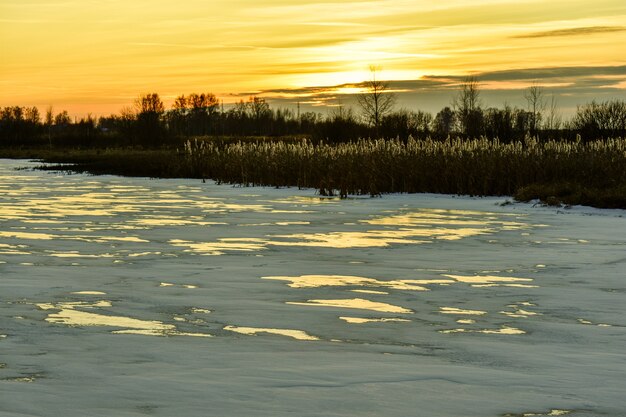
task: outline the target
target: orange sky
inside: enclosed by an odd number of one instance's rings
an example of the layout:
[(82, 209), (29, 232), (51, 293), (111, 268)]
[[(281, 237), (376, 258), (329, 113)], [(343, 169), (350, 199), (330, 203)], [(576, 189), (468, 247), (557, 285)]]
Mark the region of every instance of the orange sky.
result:
[[(419, 81), (424, 76), (455, 76), (552, 67), (557, 75), (560, 68), (583, 67), (626, 67), (626, 3), (622, 0), (554, 0), (550, 1), (468, 0), (427, 1), (415, 0), (360, 1), (190, 0), (176, 2), (161, 0), (0, 0), (0, 105), (52, 105), (76, 115), (112, 113), (129, 104), (142, 92), (159, 92), (168, 104), (177, 94), (212, 91), (228, 103), (255, 92), (286, 105), (311, 98), (312, 87), (361, 82), (369, 77), (368, 67), (373, 64), (382, 66), (385, 79)], [(583, 103), (595, 94), (623, 97), (626, 86), (626, 70), (619, 69), (607, 72), (589, 70), (585, 77), (604, 77), (604, 83), (585, 84), (585, 89), (562, 94), (579, 94)], [(483, 89), (518, 90), (536, 81), (555, 88), (577, 85), (575, 77), (546, 79), (526, 77), (486, 79)]]

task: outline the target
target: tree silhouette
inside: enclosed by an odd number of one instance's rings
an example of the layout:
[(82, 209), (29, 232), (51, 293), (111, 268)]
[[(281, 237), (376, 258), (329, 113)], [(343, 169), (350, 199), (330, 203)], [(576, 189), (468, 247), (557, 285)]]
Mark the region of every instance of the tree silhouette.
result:
[(255, 134), (258, 135), (262, 133), (262, 127), (264, 119), (268, 118), (271, 114), (270, 108), (268, 103), (263, 98), (257, 97), (250, 97), (248, 103), (248, 107), (251, 117), (254, 122), (255, 126)]
[(157, 93), (147, 93), (139, 96), (135, 101), (135, 109), (137, 112), (137, 130), (138, 136), (142, 143), (147, 144), (151, 142), (161, 143), (165, 137), (165, 132), (161, 122), (161, 118), (165, 110), (164, 105)]
[(572, 121), (572, 126), (581, 133), (585, 140), (590, 140), (598, 138), (596, 137), (614, 138), (626, 136), (626, 101), (612, 100), (598, 103), (595, 100), (590, 103), (578, 107), (575, 115)]
[(555, 130), (560, 128), (562, 122), (562, 118), (558, 110), (558, 102), (553, 93), (549, 103), (548, 112), (546, 118), (545, 124), (545, 128), (549, 130)]
[(454, 100), (453, 105), (457, 113), (458, 120), (461, 126), (461, 131), (468, 137), (477, 137), (481, 134), (482, 120), (482, 115), (480, 95), (479, 84), (478, 80), (474, 77), (467, 77), (461, 85), (461, 88)]
[(54, 124), (57, 126), (62, 127), (66, 127), (70, 125), (71, 123), (71, 119), (67, 111), (63, 110), (62, 112), (57, 114), (54, 118)]
[(456, 116), (454, 111), (450, 107), (446, 107), (437, 113), (433, 122), (433, 129), (436, 135), (441, 138), (445, 138), (453, 133), (456, 120)]
[(44, 124), (46, 127), (49, 145), (51, 147), (52, 147), (52, 143), (51, 132), (54, 119), (53, 107), (51, 105), (47, 107), (44, 120)]
[(524, 95), (528, 106), (528, 110), (531, 115), (529, 128), (531, 135), (536, 135), (541, 123), (542, 113), (545, 109), (546, 104), (542, 87), (541, 87), (535, 83), (527, 89)]
[(384, 116), (391, 112), (395, 103), (396, 97), (390, 90), (389, 82), (378, 80), (376, 75), (379, 69), (374, 66), (370, 66), (371, 79), (363, 83), (365, 92), (357, 96), (357, 101), (362, 111), (363, 116), (367, 122), (374, 127), (378, 136), (380, 126)]
[(191, 93), (187, 99), (187, 104), (189, 109), (191, 121), (192, 131), (193, 134), (205, 135), (211, 133), (211, 126), (214, 122), (215, 115), (217, 114), (219, 107), (219, 102), (216, 96), (212, 93), (202, 94)]

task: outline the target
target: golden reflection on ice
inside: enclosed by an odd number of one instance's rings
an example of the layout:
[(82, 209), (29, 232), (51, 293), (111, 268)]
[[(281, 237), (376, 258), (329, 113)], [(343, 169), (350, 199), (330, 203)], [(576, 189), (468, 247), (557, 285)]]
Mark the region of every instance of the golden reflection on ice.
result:
[(158, 336), (177, 336), (200, 337), (212, 337), (212, 335), (204, 333), (194, 333), (175, 331), (169, 331), (165, 332), (160, 330), (144, 329), (129, 329), (127, 330), (118, 330), (110, 332), (116, 334), (133, 334), (137, 335)]
[(533, 288), (538, 286), (525, 284), (520, 284), (520, 282), (531, 282), (534, 280), (530, 278), (504, 277), (489, 275), (480, 275), (470, 276), (446, 274), (441, 275), (456, 280), (455, 281), (469, 284), (473, 287), (488, 287), (503, 286), (512, 287)]
[(415, 235), (410, 231), (381, 231), (353, 232), (338, 232), (322, 233), (279, 235), (272, 236), (273, 238), (284, 239), (291, 239), (291, 241), (273, 240), (267, 243), (278, 246), (326, 247), (331, 248), (353, 248), (376, 247), (388, 247), (391, 243), (404, 244), (416, 244), (427, 243), (430, 241), (408, 239)]
[(0, 231), (0, 237), (21, 239), (30, 240), (49, 240), (58, 239), (73, 240), (98, 243), (117, 242), (124, 242), (147, 243), (150, 241), (133, 236), (99, 236), (77, 235), (55, 235), (47, 233), (17, 232), (18, 231)]
[(588, 320), (587, 320), (580, 318), (576, 320), (581, 324), (590, 325), (595, 325), (599, 327), (612, 327), (612, 326), (608, 324), (600, 323), (596, 324)]
[(148, 252), (132, 253), (128, 254), (128, 257), (139, 257), (153, 255), (161, 255), (162, 253), (163, 252), (156, 251), (154, 252)]
[(541, 315), (541, 313), (534, 312), (520, 307), (524, 306), (522, 307), (536, 306), (532, 303), (528, 302), (519, 302), (519, 303), (507, 305), (509, 307), (514, 311), (500, 311), (500, 313), (509, 317), (516, 318), (527, 318), (531, 316)]
[(25, 245), (18, 245), (0, 244), (0, 255), (31, 255), (32, 253), (26, 251), (22, 250), (29, 247)]
[(192, 216), (187, 218), (168, 216), (164, 216), (162, 217), (149, 217), (137, 219), (130, 222), (130, 223), (144, 226), (180, 226), (195, 225), (199, 226), (222, 225), (228, 225), (224, 222), (219, 222), (203, 221), (204, 218), (199, 216)]
[(168, 242), (174, 246), (186, 247), (185, 252), (191, 252), (198, 253), (202, 255), (223, 255), (227, 252), (231, 251), (238, 252), (246, 252), (257, 251), (266, 249), (266, 241), (254, 238), (223, 238), (215, 242), (194, 242), (177, 239), (173, 239)]
[(308, 334), (306, 332), (299, 330), (287, 329), (265, 328), (246, 327), (242, 327), (236, 326), (228, 325), (223, 328), (229, 331), (247, 335), (255, 335), (258, 333), (265, 333), (284, 336), (290, 337), (299, 340), (311, 341), (320, 340), (319, 338)]
[[(432, 239), (445, 240), (458, 240), (465, 237), (481, 235), (493, 232), (493, 230), (472, 228), (460, 228), (456, 229), (444, 228), (427, 229), (415, 228), (417, 229), (381, 230), (370, 230), (363, 232), (338, 232), (284, 235), (273, 235), (268, 244), (279, 246), (294, 246), (317, 247), (344, 248), (387, 247), (393, 244), (418, 244), (431, 243)], [(274, 239), (290, 239), (288, 241)]]
[(266, 201), (269, 203), (285, 204), (302, 205), (318, 204), (335, 203), (335, 204), (342, 201), (339, 197), (324, 197), (316, 196), (318, 197), (306, 196), (289, 196), (291, 197), (280, 198)]
[(527, 224), (520, 222), (505, 220), (501, 220), (501, 217), (519, 216), (514, 214), (503, 214), (487, 212), (455, 210), (431, 209), (421, 209), (414, 212), (404, 213), (370, 219), (361, 221), (361, 223), (376, 225), (407, 226), (430, 226), (434, 225), (463, 226), (501, 226), (511, 230), (526, 228)]
[(50, 234), (42, 233), (19, 232), (11, 231), (0, 231), (0, 237), (9, 238), (23, 239), (32, 240), (51, 240), (55, 238), (55, 236)]
[(560, 416), (567, 415), (573, 412), (570, 410), (552, 409), (546, 413), (537, 412), (533, 412), (518, 414), (513, 414), (509, 413), (502, 416), (504, 417), (541, 417)]
[(30, 383), (36, 381), (37, 378), (33, 376), (29, 376), (27, 377), (21, 377), (9, 378), (5, 378), (3, 379), (4, 381), (13, 382)]
[(369, 290), (355, 289), (350, 291), (355, 292), (369, 294), (374, 294), (387, 295), (390, 293), (388, 292), (383, 291)]
[(368, 318), (352, 317), (340, 316), (339, 319), (343, 320), (351, 324), (362, 324), (374, 322), (386, 323), (387, 322), (410, 322), (411, 320), (400, 318)]
[(198, 336), (209, 337), (210, 335), (202, 333), (189, 333), (179, 332), (174, 324), (168, 324), (158, 321), (142, 320), (124, 316), (107, 315), (83, 310), (88, 310), (111, 307), (112, 303), (106, 300), (91, 302), (64, 302), (55, 304), (51, 303), (40, 303), (35, 305), (42, 310), (59, 310), (55, 313), (48, 313), (45, 321), (56, 324), (62, 324), (70, 326), (94, 326), (115, 327), (124, 329), (114, 331), (111, 333), (126, 334), (136, 334), (158, 336)]
[(465, 315), (483, 315), (488, 313), (486, 311), (476, 310), (462, 309), (449, 307), (440, 307), (440, 313), (443, 314)]
[[(181, 284), (177, 286), (187, 289), (197, 289), (198, 287), (197, 285), (187, 284)], [(178, 285), (177, 284), (165, 282), (161, 282), (159, 285), (159, 287), (174, 287)]]
[(409, 314), (414, 312), (412, 310), (390, 304), (379, 302), (375, 302), (365, 299), (356, 298), (352, 299), (317, 299), (309, 300), (306, 302), (287, 302), (287, 304), (296, 305), (322, 307), (330, 307), (369, 310), (372, 311), (394, 313), (398, 313)]
[(225, 202), (221, 199), (212, 199), (208, 200), (198, 200), (193, 202), (193, 206), (200, 208), (205, 213), (211, 213), (220, 214), (245, 212), (264, 213), (286, 213), (301, 214), (312, 213), (311, 211), (295, 210), (277, 210), (268, 205), (262, 204), (245, 204), (229, 203)]
[[(304, 275), (300, 276), (272, 276), (262, 277), (262, 279), (273, 280), (286, 281), (290, 282), (289, 287), (296, 288), (314, 288), (328, 286), (353, 286), (380, 287), (401, 290), (426, 291), (429, 289), (417, 284), (427, 284), (447, 282), (455, 282), (447, 280), (396, 280), (384, 281), (370, 278), (354, 276), (334, 275)], [(364, 293), (364, 290), (359, 291)]]
[(71, 251), (69, 252), (53, 252), (48, 254), (48, 256), (62, 258), (112, 258), (117, 255), (107, 253), (105, 254), (97, 254), (99, 255), (91, 254), (81, 254), (75, 251)]
[(235, 226), (242, 227), (252, 227), (273, 226), (280, 226), (303, 225), (310, 225), (310, 222), (306, 221), (281, 221), (277, 222), (247, 223), (238, 224)]
[[(376, 218), (360, 221), (360, 223), (383, 227), (379, 229), (360, 231), (341, 231), (271, 235), (264, 238), (241, 238), (219, 239), (214, 242), (194, 242), (175, 239), (169, 242), (176, 246), (186, 246), (189, 251), (210, 255), (221, 255), (228, 251), (256, 251), (265, 249), (269, 246), (320, 247), (341, 249), (352, 248), (387, 247), (393, 244), (419, 244), (430, 243), (437, 240), (457, 240), (469, 237), (495, 233), (500, 230), (507, 230), (528, 227), (525, 223), (501, 220), (492, 213), (437, 210), (431, 210)], [(308, 221), (280, 221), (244, 224), (238, 226), (268, 226), (309, 225)], [(247, 208), (253, 211), (267, 212), (268, 206), (234, 205), (237, 210)], [(283, 212), (279, 210), (269, 210), (270, 213)], [(223, 207), (230, 207), (230, 204), (223, 203)], [(297, 213), (294, 211), (285, 211), (289, 213)]]
[(439, 332), (444, 334), (461, 333), (474, 333), (493, 334), (512, 335), (516, 335), (525, 334), (526, 332), (520, 329), (512, 327), (507, 326), (503, 326), (499, 329), (484, 329), (480, 330), (464, 329), (462, 328), (458, 329), (440, 330)]
[(77, 292), (73, 292), (70, 294), (83, 295), (106, 295), (106, 293), (105, 292), (97, 291), (75, 291)]

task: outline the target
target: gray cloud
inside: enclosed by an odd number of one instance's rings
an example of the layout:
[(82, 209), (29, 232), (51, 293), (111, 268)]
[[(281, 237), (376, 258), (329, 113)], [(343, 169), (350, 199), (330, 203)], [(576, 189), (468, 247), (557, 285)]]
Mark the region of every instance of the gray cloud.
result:
[(592, 34), (599, 33), (605, 33), (625, 31), (626, 27), (620, 26), (592, 26), (590, 27), (581, 27), (557, 30), (546, 31), (529, 33), (527, 34), (515, 36), (512, 38), (535, 38), (546, 37), (575, 36)]
[[(483, 73), (475, 75), (479, 82), (484, 84), (480, 91), (484, 107), (501, 107), (505, 102), (513, 106), (525, 107), (524, 92), (525, 86), (535, 81), (540, 84), (555, 84), (555, 86), (543, 87), (547, 96), (555, 95), (565, 116), (570, 115), (575, 111), (577, 105), (586, 103), (592, 100), (626, 99), (626, 89), (615, 87), (618, 82), (626, 80), (626, 66), (562, 67), (531, 69), (521, 69)], [(400, 80), (390, 82), (391, 89), (400, 90), (397, 94), (397, 108), (419, 109), (435, 113), (445, 106), (450, 106), (460, 84), (467, 77), (454, 75), (436, 76), (430, 75), (417, 80)], [(246, 97), (252, 95), (262, 95), (275, 106), (291, 107), (300, 102), (304, 111), (308, 110), (326, 112), (324, 105), (356, 106), (356, 95), (339, 95), (335, 90), (342, 87), (358, 87), (364, 85), (361, 83), (330, 86), (318, 86), (289, 89), (274, 89), (243, 93), (236, 96)], [(489, 83), (515, 83), (507, 89), (489, 88)], [(309, 102), (319, 100), (321, 105), (311, 106)], [(291, 94), (296, 97), (284, 97)], [(521, 87), (515, 87), (516, 82)]]

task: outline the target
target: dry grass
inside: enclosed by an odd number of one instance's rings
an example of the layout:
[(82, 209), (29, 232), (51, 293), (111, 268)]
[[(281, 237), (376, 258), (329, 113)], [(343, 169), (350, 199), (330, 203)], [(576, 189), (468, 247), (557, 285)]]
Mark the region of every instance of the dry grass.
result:
[(451, 139), (443, 141), (409, 139), (406, 143), (398, 140), (362, 140), (352, 143), (332, 144), (315, 144), (306, 140), (274, 141), (213, 141), (205, 139), (190, 141), (178, 150), (165, 148), (145, 150), (130, 148), (94, 149), (45, 149), (21, 151), (16, 154), (4, 152), (0, 156), (41, 158), (47, 162), (73, 164), (52, 168), (103, 174), (114, 174), (132, 176), (208, 178), (221, 183), (272, 186), (294, 186), (317, 189), (322, 194), (378, 194), (396, 192), (411, 193), (426, 192), (471, 195), (515, 195), (518, 200), (540, 199), (551, 204), (582, 204), (600, 207), (626, 207), (626, 139), (569, 142), (557, 141), (540, 142), (532, 138), (507, 144), (483, 138), (474, 140)]
[(409, 139), (406, 143), (396, 140), (361, 140), (357, 142), (333, 145), (323, 144), (316, 145), (304, 140), (298, 143), (237, 143), (221, 147), (205, 141), (189, 141), (185, 147), (186, 160), (194, 176), (214, 179), (221, 182), (256, 185), (315, 187), (323, 193), (356, 194), (376, 194), (384, 192), (426, 192), (477, 195), (512, 195), (521, 188), (534, 184), (570, 183), (598, 189), (616, 187), (626, 184), (626, 139), (614, 139), (587, 142), (539, 141), (531, 138), (507, 144), (482, 138), (474, 140), (450, 139), (443, 141)]

